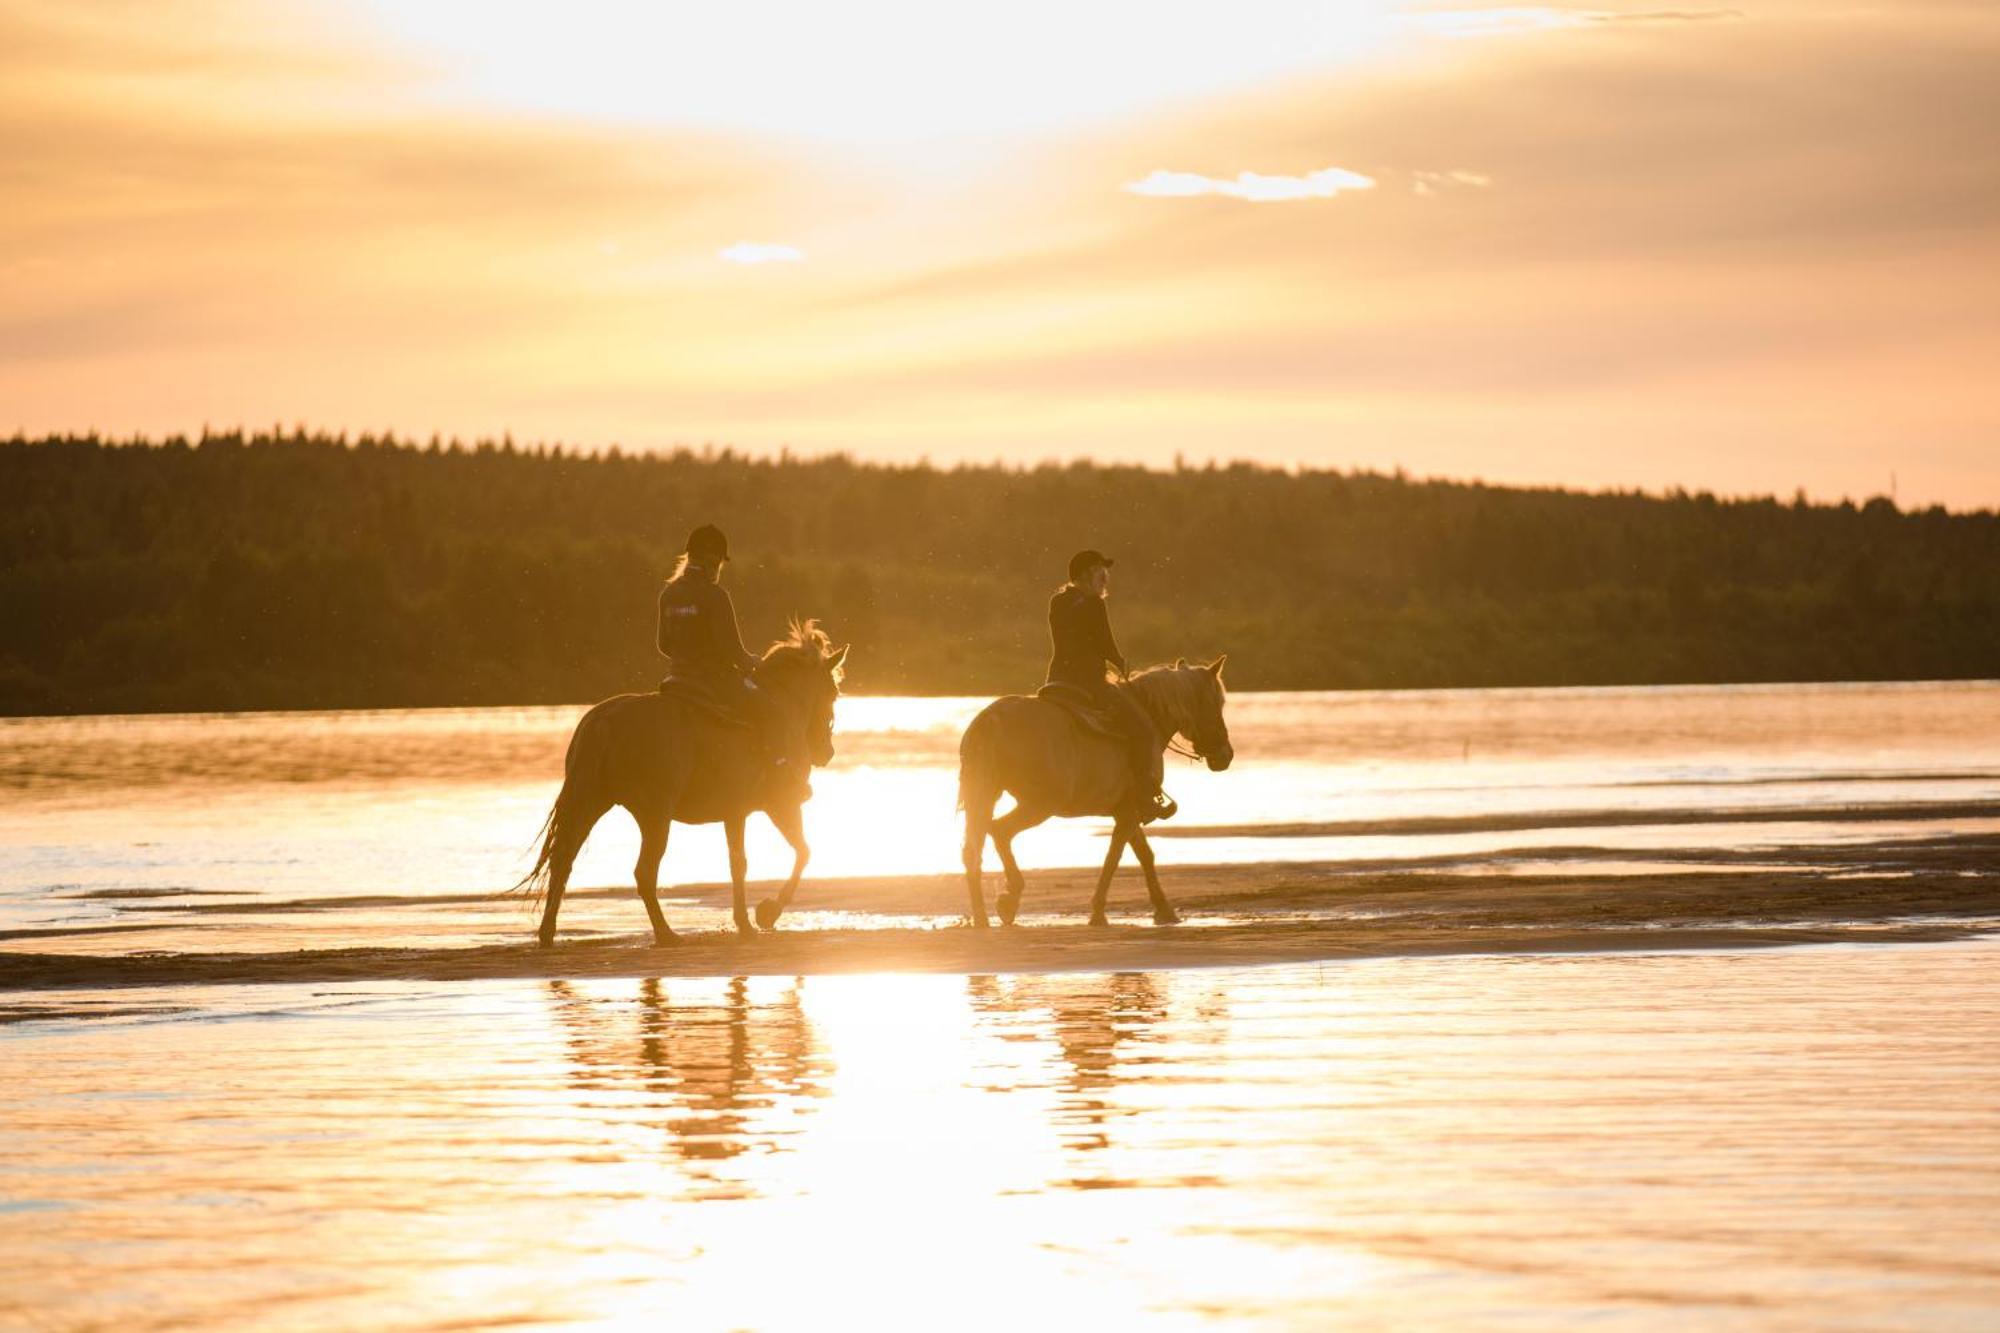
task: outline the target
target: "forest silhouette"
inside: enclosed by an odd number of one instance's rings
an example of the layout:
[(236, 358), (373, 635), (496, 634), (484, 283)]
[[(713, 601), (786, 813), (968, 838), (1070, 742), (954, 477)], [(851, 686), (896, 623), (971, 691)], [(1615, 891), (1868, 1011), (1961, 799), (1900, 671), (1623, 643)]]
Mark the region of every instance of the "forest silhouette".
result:
[(1120, 643), (1132, 661), (1229, 650), (1231, 685), (1255, 690), (1958, 678), (2000, 676), (2000, 513), (1901, 512), (1888, 498), (1832, 505), (1682, 494), (1581, 493), (1254, 466), (899, 466), (682, 449), (657, 455), (318, 435), (301, 431), (113, 442), (90, 436), (0, 441), (0, 706), (6, 714), (582, 702), (654, 682), (653, 603), (689, 528), (718, 522), (738, 555), (728, 577), (749, 641), (762, 645), (795, 613), (819, 616), (839, 642), (851, 641), (850, 692), (986, 694), (1034, 687), (1047, 655), (1045, 604), (1073, 549), (1094, 545), (1115, 555)]

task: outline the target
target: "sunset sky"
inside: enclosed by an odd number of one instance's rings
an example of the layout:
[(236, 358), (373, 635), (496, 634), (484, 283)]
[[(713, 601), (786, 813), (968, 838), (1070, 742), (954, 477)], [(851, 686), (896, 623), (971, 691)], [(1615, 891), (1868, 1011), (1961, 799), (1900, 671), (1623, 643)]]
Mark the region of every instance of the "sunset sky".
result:
[(904, 0), (830, 4), (497, 3), (473, 0), (0, 0), (0, 431), (166, 432), (273, 423), (654, 447), (685, 443), (937, 460), (1245, 458), (1527, 483), (1871, 496), (1966, 507), (2000, 502), (2000, 7), (1989, 0), (1477, 7), (1370, 0), (1214, 5), (1026, 0), (986, 9)]

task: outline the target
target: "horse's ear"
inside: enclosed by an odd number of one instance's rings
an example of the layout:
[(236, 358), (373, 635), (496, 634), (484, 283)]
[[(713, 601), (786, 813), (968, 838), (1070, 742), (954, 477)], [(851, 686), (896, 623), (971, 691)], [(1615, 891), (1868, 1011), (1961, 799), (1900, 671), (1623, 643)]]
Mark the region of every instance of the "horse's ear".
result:
[(833, 653), (827, 662), (830, 670), (840, 670), (843, 666), (852, 644), (842, 646)]
[(1208, 672), (1219, 680), (1227, 659), (1227, 653), (1219, 656), (1206, 668)]
[(1188, 668), (1189, 664), (1185, 656), (1176, 660), (1176, 669), (1184, 669)]

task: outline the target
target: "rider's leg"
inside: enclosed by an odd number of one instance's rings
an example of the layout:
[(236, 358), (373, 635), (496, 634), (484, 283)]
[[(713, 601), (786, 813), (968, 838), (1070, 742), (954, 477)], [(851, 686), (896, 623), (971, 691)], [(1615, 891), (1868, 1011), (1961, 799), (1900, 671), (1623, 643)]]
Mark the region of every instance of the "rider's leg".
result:
[(1162, 818), (1174, 812), (1173, 804), (1163, 793), (1163, 738), (1159, 734), (1151, 720), (1127, 690), (1107, 682), (1099, 697), (1118, 721), (1127, 743), (1128, 759), (1131, 765), (1140, 809), (1149, 818)]

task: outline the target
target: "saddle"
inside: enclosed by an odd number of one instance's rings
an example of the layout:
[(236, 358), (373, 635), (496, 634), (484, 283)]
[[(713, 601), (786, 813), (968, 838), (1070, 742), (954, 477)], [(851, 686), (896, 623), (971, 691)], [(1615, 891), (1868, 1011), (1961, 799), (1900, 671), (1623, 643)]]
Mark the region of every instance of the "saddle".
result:
[(740, 712), (730, 707), (705, 685), (696, 680), (669, 675), (658, 682), (657, 691), (663, 698), (677, 702), (690, 709), (731, 727), (747, 730), (752, 727), (751, 721)]
[(1110, 713), (1097, 705), (1086, 690), (1071, 684), (1053, 682), (1044, 685), (1037, 690), (1035, 698), (1054, 704), (1067, 712), (1087, 730), (1115, 740), (1124, 740), (1124, 732)]

